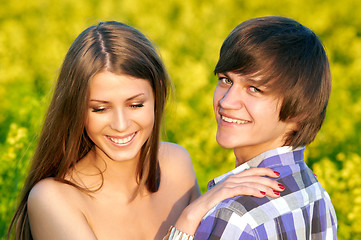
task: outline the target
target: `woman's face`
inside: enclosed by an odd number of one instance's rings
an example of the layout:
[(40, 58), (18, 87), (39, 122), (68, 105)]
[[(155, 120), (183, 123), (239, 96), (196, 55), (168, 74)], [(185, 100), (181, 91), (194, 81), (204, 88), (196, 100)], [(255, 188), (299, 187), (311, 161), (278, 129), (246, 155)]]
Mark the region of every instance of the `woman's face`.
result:
[(126, 75), (118, 75), (107, 71), (103, 71), (95, 75), (91, 81), (90, 86), (88, 108), (85, 126), (88, 135), (94, 143), (97, 154), (115, 161), (121, 161), (138, 160), (141, 148), (150, 136), (154, 125), (154, 95), (149, 81)]

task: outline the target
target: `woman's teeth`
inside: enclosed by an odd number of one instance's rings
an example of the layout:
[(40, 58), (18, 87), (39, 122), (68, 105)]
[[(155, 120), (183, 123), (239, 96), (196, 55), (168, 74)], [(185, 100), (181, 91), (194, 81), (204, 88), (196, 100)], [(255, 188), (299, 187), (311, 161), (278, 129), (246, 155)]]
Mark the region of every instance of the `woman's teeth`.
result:
[(125, 144), (131, 141), (135, 135), (137, 133), (134, 133), (128, 137), (124, 138), (113, 138), (109, 136), (108, 137), (111, 141), (117, 144)]
[(222, 117), (222, 121), (223, 120), (230, 123), (244, 124), (248, 122), (248, 121), (243, 120), (239, 120), (230, 118), (224, 116), (220, 116)]

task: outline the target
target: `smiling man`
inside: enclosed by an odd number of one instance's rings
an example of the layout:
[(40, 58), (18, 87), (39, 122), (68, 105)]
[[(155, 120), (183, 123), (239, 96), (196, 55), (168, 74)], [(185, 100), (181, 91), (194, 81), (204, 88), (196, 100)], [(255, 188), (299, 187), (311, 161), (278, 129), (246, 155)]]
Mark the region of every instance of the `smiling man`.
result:
[(210, 181), (209, 189), (221, 182), (228, 176), (253, 167), (269, 167), (280, 174), (277, 181), (285, 187), (278, 198), (258, 198), (247, 196), (238, 196), (222, 201), (204, 217), (195, 235), (196, 239), (337, 239), (337, 219), (329, 196), (304, 161), (304, 147), (313, 141), (322, 125), (324, 119), (331, 88), (331, 80), (328, 60), (321, 42), (311, 30), (291, 19), (275, 16), (252, 19), (242, 23), (233, 30), (223, 43), (215, 70), (219, 80), (215, 90), (213, 102), (215, 115), (218, 126), (217, 133), (217, 142), (224, 148), (234, 149), (236, 160), (234, 170)]

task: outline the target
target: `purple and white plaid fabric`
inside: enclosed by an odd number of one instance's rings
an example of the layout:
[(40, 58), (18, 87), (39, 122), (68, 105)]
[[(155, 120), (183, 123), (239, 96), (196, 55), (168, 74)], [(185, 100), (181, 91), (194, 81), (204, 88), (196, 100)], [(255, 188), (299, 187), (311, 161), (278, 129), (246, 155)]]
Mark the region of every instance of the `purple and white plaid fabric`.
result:
[(307, 166), (304, 161), (304, 147), (293, 150), (289, 147), (282, 147), (265, 152), (241, 165), (235, 169), (211, 181), (208, 186), (208, 190), (225, 179), (230, 175), (238, 173), (252, 167), (267, 167), (273, 169), (281, 174), (277, 181), (285, 186), (285, 190), (281, 192), (280, 197), (275, 199), (267, 197), (260, 198), (245, 196), (239, 196), (224, 200), (206, 214), (201, 223), (195, 235), (195, 240), (212, 239), (210, 240), (222, 239), (226, 240), (237, 239), (331, 239), (337, 239), (337, 221), (336, 214), (328, 194), (322, 187), (312, 172)]

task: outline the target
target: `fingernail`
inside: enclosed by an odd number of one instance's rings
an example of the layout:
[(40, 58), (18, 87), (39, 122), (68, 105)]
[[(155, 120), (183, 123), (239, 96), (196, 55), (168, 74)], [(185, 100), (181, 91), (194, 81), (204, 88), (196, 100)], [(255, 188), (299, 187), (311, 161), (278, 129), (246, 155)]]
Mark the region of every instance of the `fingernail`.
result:
[(281, 194), (277, 191), (273, 190), (274, 194), (279, 195)]
[(285, 186), (281, 184), (278, 184), (279, 188), (283, 190), (285, 189)]
[(280, 176), (280, 173), (276, 171), (273, 172), (278, 176)]
[(267, 194), (265, 192), (261, 191), (259, 192), (263, 195)]

